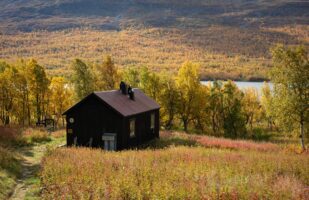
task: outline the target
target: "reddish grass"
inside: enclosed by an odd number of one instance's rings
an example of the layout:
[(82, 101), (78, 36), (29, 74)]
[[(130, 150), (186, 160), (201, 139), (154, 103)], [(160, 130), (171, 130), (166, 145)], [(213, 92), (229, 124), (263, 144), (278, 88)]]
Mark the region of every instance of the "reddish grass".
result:
[(285, 154), (281, 152), (267, 152), (240, 150), (236, 151), (225, 149), (195, 147), (171, 147), (167, 149), (108, 152), (96, 149), (82, 148), (59, 148), (49, 154), (45, 157), (42, 165), (41, 178), (43, 188), (42, 199), (296, 199), (308, 199), (306, 193), (309, 180), (308, 166), (309, 160), (306, 155), (299, 155)]
[(276, 151), (280, 149), (281, 148), (277, 145), (269, 142), (262, 142), (260, 143), (248, 140), (235, 140), (223, 138), (218, 138), (206, 136), (194, 135), (188, 134), (181, 132), (175, 132), (164, 131), (160, 132), (160, 137), (163, 138), (169, 138), (178, 137), (195, 141), (199, 144), (205, 147), (225, 148), (228, 149), (250, 150), (265, 151)]
[(26, 142), (24, 138), (22, 138), (22, 134), (19, 130), (18, 128), (6, 127), (1, 127), (0, 125), (0, 146), (9, 147), (13, 145), (26, 145), (27, 142)]
[(235, 141), (230, 139), (218, 138), (214, 138), (210, 137), (200, 136), (201, 137), (197, 137), (197, 142), (201, 144), (206, 147), (216, 147), (220, 148), (239, 149), (249, 150), (268, 151), (272, 151), (277, 150), (280, 148), (276, 145), (271, 143), (262, 142), (264, 143), (256, 143), (251, 141), (247, 141), (239, 140)]
[(45, 142), (50, 141), (50, 139), (49, 135), (45, 129), (26, 128), (26, 129), (11, 127), (0, 127), (0, 145), (3, 146), (7, 147), (16, 146), (25, 146), (33, 144), (31, 143)]
[(4, 140), (5, 139), (7, 140), (16, 139), (19, 135), (18, 129), (15, 128), (3, 127), (0, 126), (0, 140)]

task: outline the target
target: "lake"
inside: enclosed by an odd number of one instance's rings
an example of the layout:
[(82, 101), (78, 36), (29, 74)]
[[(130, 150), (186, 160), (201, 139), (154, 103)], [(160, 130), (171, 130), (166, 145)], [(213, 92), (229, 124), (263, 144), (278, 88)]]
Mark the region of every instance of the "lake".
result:
[[(263, 87), (264, 82), (256, 82), (240, 81), (234, 81), (234, 82), (238, 87), (240, 89), (254, 88), (260, 93), (261, 93), (262, 85)], [(201, 81), (202, 84), (207, 85), (209, 83), (213, 83), (213, 81)], [(273, 84), (271, 83), (267, 83), (269, 84), (271, 89), (273, 88)]]

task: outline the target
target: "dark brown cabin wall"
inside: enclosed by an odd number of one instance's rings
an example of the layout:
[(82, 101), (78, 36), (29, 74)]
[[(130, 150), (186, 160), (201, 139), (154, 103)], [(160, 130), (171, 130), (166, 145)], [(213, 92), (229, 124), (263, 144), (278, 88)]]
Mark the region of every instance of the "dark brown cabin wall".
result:
[(122, 139), (123, 143), (123, 148), (128, 148), (130, 145), (129, 129), (129, 118), (125, 117), (123, 123), (124, 123)]
[[(134, 147), (138, 145), (159, 137), (159, 110), (154, 110), (132, 116), (127, 117), (125, 120), (125, 125), (123, 137), (126, 137), (127, 141), (126, 143), (128, 148), (129, 147)], [(130, 138), (130, 120), (135, 118), (136, 122), (135, 127), (136, 133), (136, 137), (132, 138)], [(155, 127), (154, 132), (150, 130), (151, 120), (151, 114), (154, 113), (155, 115)]]
[(66, 136), (67, 146), (71, 146), (73, 145), (74, 135), (73, 133), (70, 132), (74, 129), (74, 124), (69, 123), (69, 119), (71, 118), (71, 115), (66, 115)]
[(93, 140), (93, 147), (103, 147), (102, 136), (104, 132), (117, 132), (117, 146), (119, 138), (121, 141), (121, 116), (117, 113), (116, 113), (106, 105), (102, 104), (99, 100), (94, 97), (89, 97), (83, 104), (79, 105), (79, 108), (67, 114), (67, 122), (69, 123), (68, 118), (73, 117), (75, 122), (67, 127), (72, 127), (73, 131), (73, 137), (68, 137), (71, 141), (66, 142), (68, 145), (72, 145), (75, 136), (79, 137), (78, 138), (78, 145), (86, 146), (92, 136)]
[(145, 139), (144, 140), (146, 128), (145, 124), (147, 120), (147, 113), (143, 113), (139, 115), (137, 115), (136, 127), (137, 137), (137, 145), (143, 143)]

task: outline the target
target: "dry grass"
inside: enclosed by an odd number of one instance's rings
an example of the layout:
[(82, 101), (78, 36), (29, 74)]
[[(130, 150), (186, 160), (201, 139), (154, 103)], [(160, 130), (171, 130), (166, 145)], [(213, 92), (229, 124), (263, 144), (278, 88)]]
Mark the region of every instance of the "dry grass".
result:
[(51, 139), (49, 133), (44, 129), (37, 129), (29, 128), (24, 131), (23, 132), (23, 137), (24, 137), (32, 143), (36, 143), (47, 142), (51, 141)]
[(17, 128), (7, 127), (1, 127), (0, 125), (0, 146), (5, 147), (20, 146), (24, 146), (29, 145), (29, 144), (25, 137), (24, 138), (21, 129)]
[(53, 138), (62, 138), (66, 136), (66, 130), (62, 129), (60, 130), (58, 130), (54, 132), (51, 133), (53, 134), (51, 134)]
[(6, 147), (10, 147), (27, 146), (34, 144), (34, 143), (47, 142), (51, 140), (50, 136), (46, 130), (45, 129), (31, 128), (22, 129), (22, 128), (2, 127), (0, 127), (0, 146)]
[(196, 147), (173, 147), (161, 150), (127, 151), (112, 153), (99, 150), (68, 148), (58, 149), (45, 158), (41, 177), (44, 188), (43, 193), (43, 199), (219, 199), (308, 199), (309, 170), (308, 172), (309, 157), (305, 155), (288, 155), (281, 152), (265, 152), (241, 150), (237, 151)]

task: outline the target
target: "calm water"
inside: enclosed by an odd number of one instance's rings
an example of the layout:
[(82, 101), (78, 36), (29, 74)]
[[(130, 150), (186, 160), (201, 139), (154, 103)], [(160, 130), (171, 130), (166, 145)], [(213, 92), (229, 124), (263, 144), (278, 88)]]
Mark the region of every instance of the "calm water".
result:
[[(254, 88), (260, 93), (263, 85), (263, 82), (254, 82), (238, 81), (234, 81), (237, 86), (241, 89)], [(214, 81), (201, 81), (201, 83), (206, 85), (213, 82)], [(267, 83), (269, 84), (271, 89), (272, 89), (273, 86), (272, 83)]]

